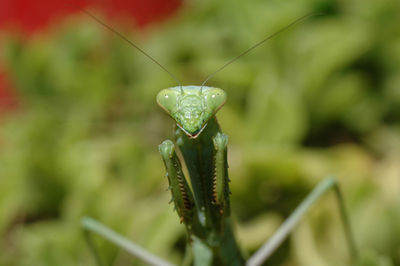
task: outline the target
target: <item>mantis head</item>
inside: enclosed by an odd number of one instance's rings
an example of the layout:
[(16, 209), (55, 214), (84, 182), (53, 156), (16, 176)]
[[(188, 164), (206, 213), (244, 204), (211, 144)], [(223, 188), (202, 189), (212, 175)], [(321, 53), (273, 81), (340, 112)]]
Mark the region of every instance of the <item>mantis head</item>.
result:
[(190, 138), (197, 138), (207, 124), (208, 120), (214, 116), (218, 110), (222, 107), (226, 100), (226, 93), (222, 89), (204, 86), (179, 86), (175, 87), (164, 89), (157, 94), (157, 103), (175, 120), (177, 124), (185, 133)]

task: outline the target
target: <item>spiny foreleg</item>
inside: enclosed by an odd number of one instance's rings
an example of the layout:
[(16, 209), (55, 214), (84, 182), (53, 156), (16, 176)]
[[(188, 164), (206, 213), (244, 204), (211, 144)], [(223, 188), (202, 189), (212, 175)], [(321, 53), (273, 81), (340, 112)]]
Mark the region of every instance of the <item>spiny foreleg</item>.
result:
[(188, 227), (189, 231), (192, 227), (192, 224), (195, 223), (196, 218), (195, 211), (195, 205), (192, 193), (186, 180), (182, 170), (180, 162), (176, 154), (174, 145), (171, 140), (166, 140), (161, 144), (159, 146), (159, 150), (163, 159), (167, 173), (166, 173), (169, 183), (169, 189), (171, 190), (173, 203), (174, 201), (175, 208), (180, 218), (180, 221), (184, 223)]
[(227, 156), (227, 149), (228, 137), (224, 134), (219, 132), (213, 139), (213, 141), (215, 152), (215, 167), (213, 185), (213, 199), (215, 203), (219, 208), (221, 215), (228, 216), (230, 215), (229, 194), (229, 184)]

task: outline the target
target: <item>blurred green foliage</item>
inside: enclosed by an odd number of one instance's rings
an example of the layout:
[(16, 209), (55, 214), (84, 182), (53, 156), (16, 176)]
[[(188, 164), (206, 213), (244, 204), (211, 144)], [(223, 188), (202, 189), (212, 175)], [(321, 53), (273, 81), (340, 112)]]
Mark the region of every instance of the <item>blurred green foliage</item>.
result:
[[(141, 32), (122, 25), (116, 26), (179, 77), (184, 84), (200, 84), (206, 76), (253, 44), (297, 18), (312, 11), (323, 11), (324, 15), (312, 18), (280, 35), (239, 60), (215, 76), (208, 84), (228, 91), (228, 102), (218, 115), (222, 128), (230, 136), (229, 157), (234, 219), (238, 221), (238, 236), (245, 252), (254, 252), (325, 175), (335, 174), (341, 183), (361, 254), (359, 265), (400, 265), (400, 3), (396, 0), (374, 0), (216, 1), (190, 1), (171, 19), (162, 25), (155, 25)], [(163, 165), (156, 146), (172, 134), (172, 122), (155, 103), (155, 94), (163, 88), (176, 85), (167, 74), (134, 49), (85, 15), (80, 15), (29, 40), (3, 34), (1, 55), (18, 89), (19, 103), (16, 111), (2, 116), (0, 131), (0, 265), (95, 265), (85, 244), (80, 227), (80, 217), (89, 214), (157, 254), (179, 264), (185, 244), (184, 231), (170, 205)], [(267, 265), (346, 265), (349, 261), (335, 202), (331, 194), (319, 203)], [(103, 255), (114, 266), (140, 263), (104, 240), (96, 238)]]

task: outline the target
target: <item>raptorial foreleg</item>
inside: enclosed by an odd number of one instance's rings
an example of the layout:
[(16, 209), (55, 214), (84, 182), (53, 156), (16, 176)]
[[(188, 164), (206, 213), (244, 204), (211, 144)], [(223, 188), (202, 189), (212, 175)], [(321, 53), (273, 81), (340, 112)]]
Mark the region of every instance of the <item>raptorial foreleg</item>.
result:
[(213, 140), (214, 147), (215, 151), (215, 165), (213, 185), (213, 199), (215, 203), (220, 209), (221, 215), (230, 216), (229, 195), (229, 182), (228, 173), (227, 152), (227, 148), (228, 138), (225, 134), (221, 133), (217, 133)]

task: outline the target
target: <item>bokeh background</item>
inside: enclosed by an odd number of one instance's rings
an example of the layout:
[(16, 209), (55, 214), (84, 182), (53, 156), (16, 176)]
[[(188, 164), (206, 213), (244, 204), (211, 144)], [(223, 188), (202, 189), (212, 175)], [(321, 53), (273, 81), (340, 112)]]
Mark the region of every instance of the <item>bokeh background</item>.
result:
[[(230, 138), (229, 154), (233, 215), (239, 240), (244, 252), (249, 255), (258, 248), (322, 178), (331, 174), (337, 176), (342, 188), (361, 255), (356, 265), (400, 265), (400, 1), (384, 0), (213, 1), (209, 0), (165, 1), (93, 1), (89, 2), (1, 0), (0, 8), (0, 265), (96, 265), (85, 243), (79, 221), (85, 215), (92, 216), (155, 253), (175, 263), (181, 262), (185, 241), (185, 231), (172, 207), (162, 162), (156, 147), (165, 139), (172, 137), (173, 121), (155, 104), (155, 96), (160, 89), (176, 85), (168, 75), (140, 53), (79, 10), (85, 7), (122, 32), (169, 69), (185, 84), (200, 84), (206, 76), (253, 44), (299, 17), (310, 12), (325, 12), (285, 32), (243, 57), (210, 80), (208, 85), (226, 89), (229, 100), (218, 115), (219, 123)], [(266, 265), (350, 265), (349, 258), (334, 197), (330, 192), (312, 211)], [(101, 238), (95, 238), (103, 257), (109, 265), (142, 265), (138, 261)]]

